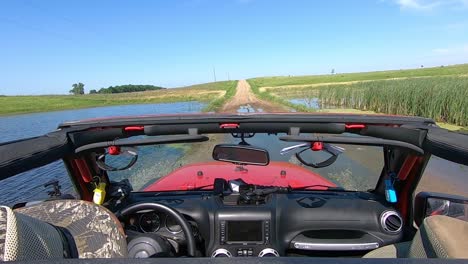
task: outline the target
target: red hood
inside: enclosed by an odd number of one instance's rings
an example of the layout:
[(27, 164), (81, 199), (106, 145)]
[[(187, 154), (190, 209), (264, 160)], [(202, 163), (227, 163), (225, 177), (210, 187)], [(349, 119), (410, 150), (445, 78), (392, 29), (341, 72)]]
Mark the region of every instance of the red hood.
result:
[[(239, 166), (229, 163), (215, 161), (211, 162), (193, 164), (182, 167), (163, 177), (151, 185), (144, 189), (144, 191), (158, 191), (187, 190), (211, 184), (213, 184), (215, 178), (222, 178), (228, 180), (241, 179), (250, 184), (271, 186), (294, 187), (292, 188), (313, 185), (322, 185), (336, 188), (335, 184), (317, 174), (299, 166), (286, 162), (272, 162), (267, 166), (259, 166), (249, 165), (243, 166), (246, 170), (239, 169)], [(327, 188), (326, 187), (318, 187), (313, 189), (323, 190)]]

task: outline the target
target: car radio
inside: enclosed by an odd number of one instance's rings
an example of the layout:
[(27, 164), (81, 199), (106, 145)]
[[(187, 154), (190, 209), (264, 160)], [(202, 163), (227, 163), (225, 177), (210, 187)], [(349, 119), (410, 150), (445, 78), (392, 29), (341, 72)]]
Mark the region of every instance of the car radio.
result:
[(235, 245), (253, 245), (270, 244), (270, 220), (254, 220), (256, 221), (248, 220), (221, 220), (220, 223), (220, 244)]

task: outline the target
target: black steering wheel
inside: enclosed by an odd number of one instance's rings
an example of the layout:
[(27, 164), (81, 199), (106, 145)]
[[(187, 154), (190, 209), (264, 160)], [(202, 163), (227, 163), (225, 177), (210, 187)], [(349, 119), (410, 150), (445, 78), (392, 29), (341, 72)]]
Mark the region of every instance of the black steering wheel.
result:
[(192, 230), (190, 225), (182, 215), (172, 207), (160, 203), (152, 202), (148, 202), (144, 203), (140, 203), (131, 205), (127, 207), (116, 213), (116, 215), (118, 218), (144, 210), (154, 210), (159, 211), (165, 213), (169, 216), (174, 218), (176, 222), (180, 225), (185, 236), (187, 243), (187, 252), (189, 256), (195, 256), (196, 252), (196, 245)]

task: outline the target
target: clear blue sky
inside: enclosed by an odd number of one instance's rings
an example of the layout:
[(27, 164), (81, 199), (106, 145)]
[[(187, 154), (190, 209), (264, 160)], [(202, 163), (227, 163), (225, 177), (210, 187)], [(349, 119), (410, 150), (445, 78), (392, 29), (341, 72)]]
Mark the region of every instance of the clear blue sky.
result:
[(151, 84), (172, 87), (213, 81), (213, 66), (218, 80), (233, 79), (275, 75), (295, 75), (329, 73), (333, 67), (338, 73), (454, 64), (468, 62), (468, 0), (421, 0), (303, 1), (235, 0), (125, 1), (1, 0), (0, 5), (0, 94), (66, 94), (74, 82), (84, 82), (86, 91), (119, 84)]

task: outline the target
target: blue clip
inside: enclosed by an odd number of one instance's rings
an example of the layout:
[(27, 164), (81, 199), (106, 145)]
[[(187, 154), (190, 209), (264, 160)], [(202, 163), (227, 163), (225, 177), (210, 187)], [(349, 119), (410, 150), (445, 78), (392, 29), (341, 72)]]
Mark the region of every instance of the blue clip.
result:
[(396, 192), (393, 186), (392, 181), (393, 180), (388, 179), (386, 180), (385, 181), (385, 192), (386, 200), (390, 203), (396, 203), (397, 201), (397, 197)]

